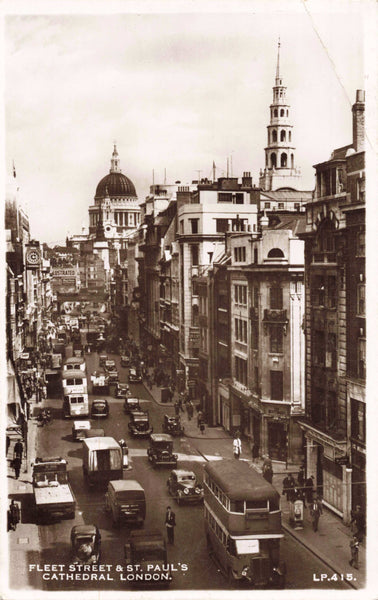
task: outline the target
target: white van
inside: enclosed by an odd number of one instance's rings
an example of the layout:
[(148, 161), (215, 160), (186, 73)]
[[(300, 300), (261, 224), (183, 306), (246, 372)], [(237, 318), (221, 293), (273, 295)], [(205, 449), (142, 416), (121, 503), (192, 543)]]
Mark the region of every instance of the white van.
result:
[(85, 417), (89, 416), (89, 406), (88, 395), (83, 393), (84, 394), (69, 394), (64, 396), (63, 405), (63, 410), (64, 418), (70, 418)]

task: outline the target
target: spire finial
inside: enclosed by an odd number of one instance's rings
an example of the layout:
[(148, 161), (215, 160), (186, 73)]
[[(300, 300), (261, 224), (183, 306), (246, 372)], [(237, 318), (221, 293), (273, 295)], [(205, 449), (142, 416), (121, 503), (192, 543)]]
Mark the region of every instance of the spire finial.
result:
[(113, 146), (114, 146), (111, 161), (111, 166), (110, 173), (115, 172), (121, 172), (121, 170), (119, 167), (119, 157), (116, 144), (116, 142), (114, 139)]
[(280, 42), (280, 38), (279, 36), (278, 42), (278, 46), (277, 61), (276, 76), (276, 80), (280, 78), (280, 46), (281, 46)]

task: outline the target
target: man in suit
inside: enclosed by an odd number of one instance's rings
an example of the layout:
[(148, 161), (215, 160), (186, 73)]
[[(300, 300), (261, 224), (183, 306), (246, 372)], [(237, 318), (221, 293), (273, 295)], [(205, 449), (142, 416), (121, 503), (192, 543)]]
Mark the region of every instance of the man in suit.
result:
[(170, 506), (167, 507), (165, 522), (167, 532), (168, 542), (169, 543), (174, 544), (174, 528), (176, 524), (175, 519), (175, 514), (172, 510)]

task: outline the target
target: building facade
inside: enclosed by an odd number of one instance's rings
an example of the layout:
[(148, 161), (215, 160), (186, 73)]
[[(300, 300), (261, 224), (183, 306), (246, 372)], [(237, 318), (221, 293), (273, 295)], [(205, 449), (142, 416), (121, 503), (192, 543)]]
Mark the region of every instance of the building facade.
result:
[(365, 287), (363, 236), (364, 232), (364, 92), (359, 90), (353, 109), (353, 143), (334, 150), (329, 160), (316, 165), (316, 189), (314, 199), (306, 208), (305, 257), (306, 287), (305, 327), (306, 333), (306, 419), (300, 423), (306, 438), (307, 474), (313, 475), (325, 503), (345, 520), (349, 521), (352, 502), (352, 473), (351, 460), (355, 460), (355, 477), (359, 479), (364, 471), (364, 415), (365, 313), (364, 299)]

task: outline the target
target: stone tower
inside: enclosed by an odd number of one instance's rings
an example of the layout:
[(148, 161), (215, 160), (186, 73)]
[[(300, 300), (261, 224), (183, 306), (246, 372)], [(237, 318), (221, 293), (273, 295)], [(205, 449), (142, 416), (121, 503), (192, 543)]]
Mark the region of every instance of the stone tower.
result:
[(277, 64), (275, 82), (273, 89), (273, 102), (270, 106), (270, 123), (267, 127), (267, 134), (268, 138), (265, 150), (265, 168), (260, 171), (259, 185), (263, 191), (273, 191), (281, 189), (285, 189), (298, 190), (301, 176), (300, 169), (297, 168), (295, 158), (295, 148), (292, 143), (293, 131), (293, 127), (290, 123), (290, 106), (287, 101), (286, 94), (287, 89), (283, 84), (280, 72), (280, 40), (278, 46)]

